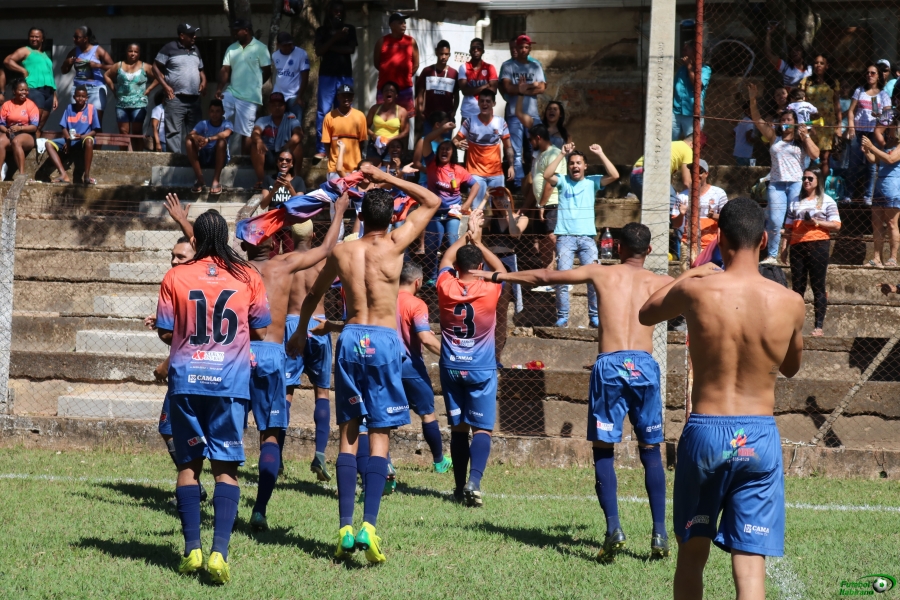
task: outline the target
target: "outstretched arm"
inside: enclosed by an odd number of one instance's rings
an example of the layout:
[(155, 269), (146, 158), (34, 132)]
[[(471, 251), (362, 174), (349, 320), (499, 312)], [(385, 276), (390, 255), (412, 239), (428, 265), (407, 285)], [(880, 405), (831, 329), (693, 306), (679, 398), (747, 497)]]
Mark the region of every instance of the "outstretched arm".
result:
[[(543, 269), (501, 273), (497, 275), (496, 281), (532, 285), (582, 284), (592, 282), (604, 266), (592, 264), (569, 270), (562, 271)], [(489, 279), (493, 277), (493, 272), (485, 271), (472, 271), (473, 275)]]
[(362, 173), (370, 180), (377, 184), (388, 184), (395, 189), (399, 189), (417, 202), (420, 206), (417, 210), (410, 212), (403, 226), (394, 230), (390, 234), (391, 238), (395, 243), (398, 252), (404, 252), (407, 246), (418, 238), (440, 206), (441, 202), (439, 197), (420, 185), (392, 176), (369, 164), (365, 164), (361, 169)]
[(639, 315), (639, 320), (642, 325), (649, 326), (672, 319), (684, 313), (688, 305), (688, 298), (685, 292), (685, 280), (698, 277), (704, 277), (723, 272), (723, 270), (713, 263), (707, 263), (702, 266), (683, 272), (679, 277), (660, 289), (650, 297), (641, 309)]
[(292, 357), (300, 356), (304, 351), (307, 339), (307, 332), (309, 321), (316, 310), (320, 301), (331, 286), (338, 273), (338, 266), (337, 261), (332, 253), (327, 259), (313, 286), (302, 303), (298, 325), (296, 330), (289, 340), (287, 346), (287, 352)]
[(167, 194), (164, 206), (169, 214), (181, 229), (184, 235), (190, 238), (193, 237), (193, 227), (191, 223), (188, 219), (188, 215), (190, 204), (182, 206), (177, 194)]
[(748, 83), (748, 89), (751, 118), (757, 128), (765, 138), (771, 142), (774, 142), (777, 136), (774, 129), (767, 123), (762, 118), (759, 112), (757, 104), (757, 86), (753, 83)]
[(339, 237), (344, 213), (349, 205), (349, 195), (345, 192), (335, 203), (335, 215), (327, 233), (321, 245), (305, 252), (291, 252), (286, 255), (285, 261), (292, 273), (306, 269), (318, 263), (329, 256), (337, 242)]

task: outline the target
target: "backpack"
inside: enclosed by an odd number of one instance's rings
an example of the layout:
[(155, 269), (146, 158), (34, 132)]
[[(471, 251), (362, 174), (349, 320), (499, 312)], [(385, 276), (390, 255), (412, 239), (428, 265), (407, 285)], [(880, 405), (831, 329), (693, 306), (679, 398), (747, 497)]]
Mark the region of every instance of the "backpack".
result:
[(765, 265), (761, 264), (759, 267), (759, 273), (765, 278), (780, 284), (787, 288), (788, 286), (787, 280), (783, 269), (776, 265)]
[(826, 194), (836, 201), (841, 202), (846, 198), (849, 198), (849, 195), (846, 183), (843, 177), (836, 175), (829, 175), (826, 179), (824, 189)]

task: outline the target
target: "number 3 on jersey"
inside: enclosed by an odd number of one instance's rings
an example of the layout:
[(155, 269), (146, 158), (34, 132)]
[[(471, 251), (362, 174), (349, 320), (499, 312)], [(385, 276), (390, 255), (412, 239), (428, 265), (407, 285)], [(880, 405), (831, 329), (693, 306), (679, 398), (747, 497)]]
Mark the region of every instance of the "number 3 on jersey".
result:
[[(223, 345), (229, 345), (234, 341), (238, 328), (238, 321), (237, 314), (232, 310), (225, 307), (228, 301), (237, 290), (222, 290), (215, 302), (213, 311), (211, 336), (215, 343)], [(207, 299), (205, 293), (201, 290), (191, 290), (188, 298), (196, 303), (196, 326), (195, 333), (188, 338), (191, 345), (198, 346), (209, 344), (211, 335), (208, 331), (207, 314)], [(227, 321), (227, 331), (223, 334), (222, 329), (223, 321)]]
[(474, 322), (475, 312), (471, 303), (458, 303), (454, 309), (454, 315), (457, 316), (463, 315), (463, 324), (465, 328), (455, 325), (453, 327), (453, 333), (457, 338), (466, 339), (474, 338), (476, 333), (475, 320)]

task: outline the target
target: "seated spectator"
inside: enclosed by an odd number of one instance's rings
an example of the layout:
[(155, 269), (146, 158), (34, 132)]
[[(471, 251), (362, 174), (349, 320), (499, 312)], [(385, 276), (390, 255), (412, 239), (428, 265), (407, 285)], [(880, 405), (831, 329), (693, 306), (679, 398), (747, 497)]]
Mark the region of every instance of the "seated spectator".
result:
[[(263, 183), (262, 197), (259, 206), (260, 210), (273, 210), (278, 208), (286, 201), (294, 196), (305, 193), (307, 189), (303, 178), (295, 174), (293, 153), (286, 149), (282, 149), (278, 154), (276, 160), (276, 172), (272, 175), (267, 175)], [(278, 231), (273, 237), (272, 256), (293, 251), (294, 247), (290, 226)]]
[(479, 183), (478, 194), (471, 194), (474, 206), (480, 205), (482, 198), (489, 189), (495, 187), (504, 187), (503, 162), (501, 158), (501, 147), (508, 166), (507, 177), (512, 180), (515, 175), (513, 163), (513, 153), (508, 126), (503, 118), (493, 114), (496, 93), (488, 87), (480, 91), (478, 99), (480, 114), (474, 118), (464, 120), (453, 142), (456, 147), (466, 151), (466, 169)]
[[(151, 64), (140, 61), (140, 45), (133, 42), (126, 47), (126, 60), (115, 64), (105, 72), (104, 77), (107, 87), (117, 96), (116, 111), (119, 134), (130, 135), (142, 135), (149, 93), (158, 85)], [(143, 138), (132, 140), (133, 151), (143, 151)]]
[(287, 105), (284, 95), (279, 92), (272, 92), (269, 98), (269, 115), (260, 118), (256, 121), (251, 136), (251, 160), (257, 179), (254, 191), (263, 190), (263, 181), (265, 169), (276, 168), (276, 152), (286, 149), (293, 155), (293, 162), (300, 170), (303, 159), (302, 136), (302, 124), (293, 113), (287, 112)]
[[(437, 111), (445, 112), (454, 119), (459, 105), (459, 93), (458, 72), (447, 64), (451, 55), (450, 44), (445, 40), (440, 40), (435, 49), (437, 60), (435, 64), (424, 68), (417, 79), (416, 88), (417, 92), (416, 99), (417, 107), (416, 114), (425, 116)], [(431, 130), (430, 123), (426, 120), (423, 126), (423, 135), (427, 135)]]
[[(368, 133), (366, 116), (360, 111), (352, 107), (354, 96), (353, 88), (345, 83), (338, 87), (336, 98), (336, 107), (325, 116), (322, 129), (322, 141), (328, 161), (328, 179), (337, 179), (339, 171), (349, 172), (355, 169), (361, 160), (362, 145), (368, 140)], [(337, 160), (340, 149), (335, 143), (339, 138), (344, 145), (343, 164), (338, 167)]]
[(50, 181), (57, 183), (67, 183), (71, 182), (61, 161), (60, 152), (68, 156), (72, 156), (74, 152), (80, 149), (84, 156), (84, 169), (83, 182), (88, 185), (96, 184), (96, 180), (90, 176), (95, 136), (101, 130), (99, 118), (99, 113), (92, 104), (88, 104), (88, 90), (83, 86), (77, 86), (74, 92), (74, 103), (67, 107), (60, 122), (63, 137), (48, 141), (46, 145), (46, 151), (60, 175)]
[[(717, 238), (719, 213), (728, 200), (727, 193), (721, 188), (711, 185), (708, 181), (708, 174), (709, 168), (707, 162), (701, 159), (699, 163), (700, 196), (699, 202), (700, 212), (699, 233), (700, 251)], [(689, 244), (690, 240), (687, 236), (685, 222), (690, 220), (691, 196), (691, 187), (677, 195), (675, 203), (671, 210), (672, 226), (676, 231), (676, 240), (682, 241)], [(690, 173), (692, 173), (692, 165), (688, 165)]]
[(33, 101), (28, 99), (28, 86), (24, 79), (16, 79), (12, 85), (13, 92), (12, 98), (4, 103), (0, 109), (0, 155), (0, 180), (5, 179), (7, 150), (11, 149), (14, 155), (19, 174), (25, 172), (25, 157), (35, 146), (35, 136), (39, 123), (39, 110)]
[(383, 91), (385, 84), (392, 82), (396, 83), (397, 95), (396, 102), (406, 110), (412, 118), (416, 115), (415, 108), (414, 77), (419, 65), (419, 50), (415, 39), (406, 34), (406, 15), (396, 12), (389, 17), (390, 32), (374, 45), (374, 64), (378, 72), (377, 87), (378, 91), (377, 102), (384, 102)]
[(399, 89), (396, 83), (388, 82), (382, 87), (380, 95), (382, 102), (372, 106), (368, 112), (367, 119), (368, 137), (369, 141), (366, 158), (378, 166), (386, 152), (388, 144), (395, 139), (405, 139), (409, 132), (408, 112), (401, 106), (397, 104)]
[(223, 102), (217, 98), (210, 101), (208, 120), (198, 122), (186, 138), (187, 155), (196, 177), (194, 185), (191, 189), (191, 193), (202, 193), (206, 187), (202, 168), (214, 168), (214, 173), (210, 188), (209, 195), (220, 195), (223, 191), (220, 182), (221, 172), (230, 158), (229, 139), (234, 130), (233, 124), (224, 117), (224, 109)]
[(166, 152), (167, 148), (165, 124), (165, 91), (159, 91), (154, 98), (155, 105), (151, 112), (151, 126), (152, 136), (154, 143), (154, 150), (158, 152)]
[[(898, 230), (898, 217), (900, 217), (900, 163), (900, 148), (898, 143), (897, 118), (889, 128), (881, 125), (877, 128), (882, 134), (885, 141), (885, 150), (881, 150), (868, 138), (863, 138), (861, 144), (868, 161), (880, 165), (875, 188), (871, 216), (873, 233), (874, 255), (868, 264), (877, 268), (885, 266), (896, 267), (898, 252), (900, 245), (900, 230)], [(886, 227), (888, 229), (889, 257), (888, 261), (883, 261), (883, 253)]]
[(807, 63), (802, 45), (798, 44), (793, 44), (790, 49), (789, 57), (789, 61), (784, 61), (772, 51), (771, 42), (772, 34), (778, 25), (774, 24), (768, 27), (766, 35), (764, 50), (766, 56), (775, 69), (781, 73), (784, 87), (788, 90), (799, 85), (801, 80), (812, 75), (813, 70), (812, 66)]

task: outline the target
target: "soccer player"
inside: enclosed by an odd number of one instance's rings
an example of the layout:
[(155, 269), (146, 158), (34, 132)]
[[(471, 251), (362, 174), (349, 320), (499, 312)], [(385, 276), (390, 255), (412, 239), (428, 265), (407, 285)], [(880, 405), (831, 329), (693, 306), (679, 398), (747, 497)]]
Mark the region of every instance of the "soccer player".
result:
[[(672, 281), (668, 275), (657, 275), (643, 268), (649, 250), (651, 234), (647, 226), (632, 222), (623, 227), (618, 247), (621, 264), (612, 266), (589, 264), (573, 270), (557, 271), (545, 269), (497, 275), (496, 280), (529, 285), (567, 285), (589, 283), (595, 285), (599, 299), (598, 358), (591, 373), (587, 438), (592, 442), (596, 481), (594, 488), (608, 524), (603, 546), (598, 555), (599, 560), (609, 561), (626, 545), (626, 537), (620, 524), (617, 502), (617, 481), (614, 469), (614, 444), (621, 442), (623, 421), (627, 413), (639, 443), (640, 459), (645, 471), (645, 487), (649, 498), (652, 522), (651, 557), (669, 556), (669, 547), (665, 524), (665, 478), (659, 445), (663, 440), (659, 366), (653, 358), (653, 327), (640, 325), (637, 313), (651, 295)], [(490, 273), (476, 273), (486, 277)]]
[[(364, 195), (360, 216), (365, 232), (360, 238), (336, 246), (302, 305), (297, 331), (290, 338), (288, 352), (294, 356), (302, 354), (306, 346), (308, 322), (335, 278), (340, 276), (346, 301), (347, 319), (336, 345), (335, 386), (337, 421), (340, 431), (340, 452), (336, 466), (340, 523), (339, 539), (335, 557), (341, 560), (357, 549), (364, 550), (369, 563), (380, 563), (386, 560), (381, 548), (381, 538), (376, 535), (377, 518), (387, 473), (389, 442), (389, 430), (410, 423), (408, 404), (402, 386), (402, 349), (397, 330), (397, 303), (399, 280), (406, 248), (417, 240), (440, 205), (440, 199), (425, 188), (392, 176), (369, 164), (363, 164), (360, 170), (371, 181), (398, 189), (418, 202), (418, 208), (410, 213), (403, 226), (388, 232), (393, 215), (394, 193), (384, 189), (372, 189)], [(357, 536), (352, 527), (356, 484), (356, 456), (359, 427), (362, 416), (367, 418), (371, 455), (367, 467), (364, 498), (364, 521)]]
[(678, 279), (656, 292), (640, 310), (640, 323), (649, 326), (684, 314), (687, 322), (694, 379), (687, 421), (679, 441), (674, 486), (674, 527), (679, 546), (674, 584), (675, 600), (702, 598), (703, 574), (712, 541), (730, 554), (737, 597), (744, 600), (765, 598), (765, 556), (782, 556), (784, 547), (784, 480), (780, 436), (773, 415), (777, 374), (792, 378), (800, 369), (803, 344), (804, 302), (801, 296), (759, 275), (757, 258), (767, 242), (765, 214), (755, 201), (745, 197), (730, 200), (720, 212), (718, 242), (724, 263), (724, 272), (712, 263), (684, 272)]
[[(476, 209), (470, 216), (467, 234), (456, 241), (443, 255), (436, 284), (442, 337), (440, 365), (440, 378), (451, 431), (450, 449), (455, 481), (454, 498), (472, 507), (484, 506), (480, 484), (491, 449), (492, 434), (496, 419), (497, 363), (495, 352), (495, 332), (498, 304), (502, 289), (495, 276), (492, 281), (476, 276), (472, 271), (484, 269), (484, 262), (498, 275), (506, 273), (505, 265), (482, 243), (483, 211)], [(469, 444), (469, 429), (474, 433)]]
[(172, 430), (179, 467), (176, 496), (185, 543), (184, 556), (179, 566), (179, 573), (193, 573), (203, 567), (200, 535), (200, 492), (198, 484), (204, 458), (209, 458), (216, 483), (214, 497), (214, 537), (206, 568), (213, 582), (223, 584), (231, 578), (227, 561), (229, 541), (237, 513), (240, 494), (237, 478), (237, 466), (244, 461), (243, 428), (249, 396), (250, 364), (250, 339), (264, 339), (271, 320), (264, 286), (258, 274), (231, 249), (227, 222), (216, 210), (209, 210), (199, 216), (193, 226), (192, 247), (196, 250), (193, 259), (172, 269), (165, 275), (160, 290), (157, 311), (157, 326), (160, 339), (171, 346), (169, 374)]
[(423, 285), (423, 272), (420, 266), (411, 262), (406, 262), (401, 271), (397, 315), (397, 327), (405, 348), (403, 359), (402, 381), (407, 400), (422, 420), (422, 434), (432, 453), (435, 473), (446, 473), (454, 463), (443, 454), (441, 433), (434, 412), (434, 393), (422, 352), (423, 347), (439, 357), (441, 350), (441, 344), (430, 328), (427, 304), (416, 296)]

